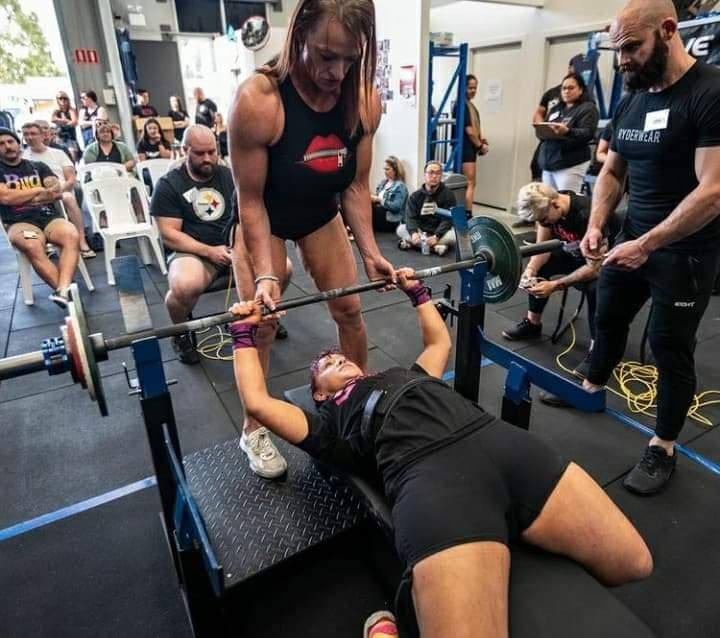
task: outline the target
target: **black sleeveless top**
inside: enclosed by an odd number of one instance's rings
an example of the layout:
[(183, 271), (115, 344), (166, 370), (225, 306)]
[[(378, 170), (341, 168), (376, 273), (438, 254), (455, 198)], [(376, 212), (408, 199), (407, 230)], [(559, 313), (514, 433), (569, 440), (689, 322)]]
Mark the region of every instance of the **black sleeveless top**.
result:
[(272, 234), (283, 239), (297, 240), (317, 230), (332, 220), (337, 214), (336, 195), (349, 187), (355, 177), (357, 164), (356, 149), (363, 132), (359, 131), (351, 136), (345, 130), (343, 112), (340, 102), (328, 112), (316, 112), (303, 101), (289, 77), (278, 86), (285, 113), (284, 131), (278, 142), (269, 148), (269, 162), (264, 194), (264, 200), (270, 223)]

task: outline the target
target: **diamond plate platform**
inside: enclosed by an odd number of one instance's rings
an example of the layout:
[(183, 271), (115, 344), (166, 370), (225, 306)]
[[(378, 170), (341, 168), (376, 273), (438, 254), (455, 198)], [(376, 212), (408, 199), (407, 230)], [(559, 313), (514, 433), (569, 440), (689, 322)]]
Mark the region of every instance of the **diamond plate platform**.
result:
[(229, 588), (297, 554), (321, 543), (357, 525), (365, 516), (365, 509), (349, 487), (329, 484), (321, 475), (308, 455), (283, 441), (274, 440), (289, 464), (287, 479), (283, 481), (271, 481), (257, 477), (250, 469), (238, 438), (184, 457), (184, 463), (189, 485), (205, 520), (209, 536), (225, 575), (225, 586)]

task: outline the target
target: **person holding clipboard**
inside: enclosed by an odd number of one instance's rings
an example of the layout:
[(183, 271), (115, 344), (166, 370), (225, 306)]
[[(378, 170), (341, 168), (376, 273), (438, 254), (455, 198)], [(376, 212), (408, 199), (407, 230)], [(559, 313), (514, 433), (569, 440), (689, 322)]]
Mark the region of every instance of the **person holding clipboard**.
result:
[(595, 103), (585, 99), (586, 85), (581, 76), (569, 73), (563, 80), (561, 87), (561, 101), (548, 112), (545, 122), (533, 124), (536, 134), (541, 143), (538, 160), (542, 171), (542, 181), (556, 189), (580, 192), (584, 177), (590, 164), (591, 156), (590, 146), (598, 126), (599, 114)]

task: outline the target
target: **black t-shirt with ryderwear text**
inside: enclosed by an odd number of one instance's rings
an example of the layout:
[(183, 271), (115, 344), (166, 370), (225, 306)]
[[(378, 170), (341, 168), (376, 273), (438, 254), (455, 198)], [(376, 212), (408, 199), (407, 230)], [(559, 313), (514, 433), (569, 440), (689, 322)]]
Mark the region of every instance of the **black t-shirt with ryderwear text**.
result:
[[(14, 166), (0, 161), (0, 183), (12, 189), (26, 190), (45, 186), (43, 182), (48, 177), (57, 178), (52, 170), (44, 163), (24, 159)], [(6, 227), (16, 223), (29, 223), (35, 225), (40, 225), (50, 219), (62, 217), (56, 208), (50, 204), (36, 205), (27, 203), (20, 205), (0, 205), (0, 218)]]
[(157, 217), (169, 217), (182, 219), (182, 231), (194, 239), (206, 245), (213, 246), (225, 244), (224, 231), (231, 214), (234, 192), (234, 186), (231, 170), (223, 166), (217, 166), (214, 176), (205, 182), (192, 180), (184, 163), (179, 167), (170, 171), (160, 178), (155, 186), (150, 206), (150, 214)]
[[(306, 413), (310, 433), (298, 446), (313, 456), (346, 470), (383, 479), (386, 493), (392, 500), (395, 481), (406, 466), (436, 449), (452, 442), (493, 421), (494, 417), (438, 380), (431, 380), (421, 367), (416, 364), (409, 369), (397, 367), (352, 382), (321, 406), (317, 414)], [(429, 379), (407, 390), (397, 402), (385, 419), (375, 418), (364, 432), (362, 425), (362, 418), (366, 403), (372, 391), (379, 388), (386, 389), (389, 394), (409, 381), (420, 377)]]
[[(720, 69), (698, 62), (680, 80), (666, 89), (656, 93), (644, 92), (627, 95), (620, 103), (613, 121), (614, 133), (610, 148), (619, 154), (627, 164), (630, 183), (630, 198), (624, 231), (630, 238), (636, 238), (646, 233), (666, 219), (675, 209), (698, 185), (695, 167), (696, 149), (720, 146)], [(720, 217), (716, 217), (702, 229), (666, 247), (672, 251), (686, 253), (698, 251), (717, 250), (720, 245)]]

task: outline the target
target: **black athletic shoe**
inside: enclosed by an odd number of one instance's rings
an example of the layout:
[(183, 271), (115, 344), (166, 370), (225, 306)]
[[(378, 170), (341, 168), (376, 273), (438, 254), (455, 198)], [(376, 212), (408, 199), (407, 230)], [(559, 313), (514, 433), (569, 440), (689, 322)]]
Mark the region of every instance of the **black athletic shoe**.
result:
[(288, 332), (286, 328), (280, 323), (278, 321), (278, 325), (276, 331), (276, 339), (280, 340), (284, 340), (288, 338)]
[(659, 492), (665, 487), (675, 469), (677, 452), (670, 457), (661, 446), (648, 446), (641, 460), (624, 479), (623, 486), (631, 492), (641, 495), (651, 495)]
[(200, 363), (200, 356), (195, 347), (190, 333), (186, 333), (181, 335), (173, 337), (171, 341), (173, 349), (182, 363), (189, 365), (194, 365)]
[(502, 333), (503, 337), (509, 340), (522, 340), (542, 337), (542, 324), (534, 324), (525, 318), (517, 324), (515, 328), (504, 330)]
[(539, 395), (539, 399), (542, 403), (551, 407), (558, 408), (567, 408), (572, 407), (569, 403), (565, 401), (561, 398), (553, 394), (546, 392), (541, 392)]
[(583, 359), (576, 367), (573, 371), (573, 374), (583, 379), (586, 379), (589, 373), (592, 351), (588, 351)]

